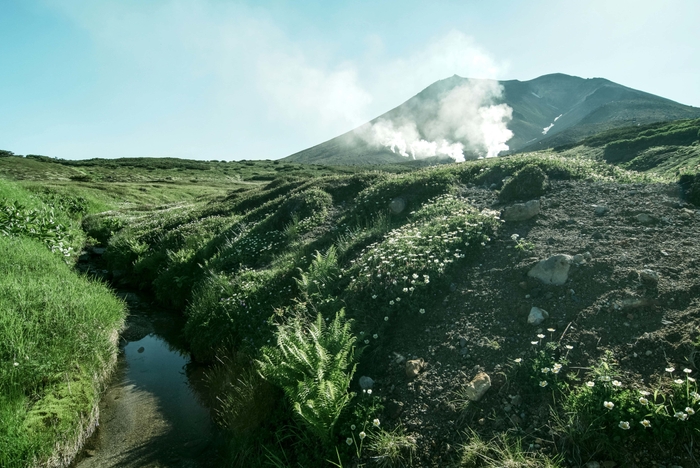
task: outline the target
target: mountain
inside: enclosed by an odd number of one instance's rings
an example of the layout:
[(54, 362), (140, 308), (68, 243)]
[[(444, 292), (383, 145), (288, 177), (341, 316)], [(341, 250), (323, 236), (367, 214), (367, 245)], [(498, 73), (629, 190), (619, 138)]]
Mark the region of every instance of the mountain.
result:
[[(461, 145), (468, 160), (485, 155), (492, 141), (508, 144), (508, 153), (545, 148), (573, 143), (596, 133), (617, 128), (670, 120), (700, 118), (700, 108), (688, 106), (654, 95), (623, 86), (603, 78), (586, 79), (562, 74), (549, 74), (528, 81), (510, 80), (506, 81), (478, 80), (454, 76), (434, 83), (401, 105), (357, 128), (332, 139), (284, 158), (288, 162), (324, 164), (375, 164), (413, 160), (414, 153), (407, 149), (404, 156), (399, 154), (401, 145), (390, 146), (398, 141), (417, 142), (419, 149), (430, 143), (440, 148), (441, 142)], [(483, 114), (477, 112), (489, 108), (498, 111), (489, 128), (483, 126)], [(512, 119), (499, 120), (504, 108), (506, 104), (512, 111)], [(479, 135), (479, 128), (486, 128), (483, 135)], [(476, 119), (472, 126), (469, 119)]]

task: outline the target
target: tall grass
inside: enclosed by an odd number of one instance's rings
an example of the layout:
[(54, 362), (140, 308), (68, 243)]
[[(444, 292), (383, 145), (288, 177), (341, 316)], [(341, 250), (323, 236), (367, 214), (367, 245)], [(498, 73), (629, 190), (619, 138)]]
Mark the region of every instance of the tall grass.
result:
[(115, 332), (122, 324), (125, 312), (123, 304), (102, 285), (74, 274), (62, 260), (39, 243), (29, 239), (0, 237), (0, 319), (0, 453), (0, 467), (26, 466), (34, 459), (41, 459), (51, 455), (55, 447), (76, 437), (76, 430), (87, 422), (97, 397), (100, 380), (115, 353)]

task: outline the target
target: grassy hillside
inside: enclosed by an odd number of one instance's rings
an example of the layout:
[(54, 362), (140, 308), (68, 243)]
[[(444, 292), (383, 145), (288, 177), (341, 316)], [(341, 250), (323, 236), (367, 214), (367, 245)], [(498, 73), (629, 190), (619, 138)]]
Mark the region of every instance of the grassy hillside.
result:
[[(655, 261), (640, 242), (622, 243), (633, 236), (656, 242), (653, 252), (662, 259), (670, 254), (663, 241), (690, 242), (696, 221), (692, 205), (663, 196), (677, 190), (675, 171), (683, 172), (687, 200), (700, 193), (692, 136), (697, 120), (610, 132), (573, 147), (465, 163), (430, 166), (326, 167), (264, 161), (233, 163), (161, 160), (59, 161), (42, 157), (0, 157), (0, 171), (17, 182), (0, 182), (0, 194), (12, 194), (23, 210), (60, 211), (68, 237), (79, 221), (83, 231), (64, 243), (78, 251), (83, 240), (104, 247), (111, 283), (152, 294), (155, 301), (186, 317), (185, 338), (195, 358), (210, 365), (207, 382), (212, 392), (212, 414), (229, 441), (229, 466), (360, 466), (376, 462), (386, 466), (443, 466), (448, 462), (456, 466), (576, 466), (577, 461), (623, 459), (637, 440), (688, 441), (697, 423), (676, 424), (682, 400), (688, 418), (696, 404), (686, 380), (686, 395), (658, 369), (658, 359), (642, 369), (625, 354), (627, 343), (597, 348), (613, 314), (625, 312), (627, 321), (675, 296), (679, 302), (643, 324), (653, 347), (676, 341), (692, 348), (688, 330), (658, 328), (670, 318), (695, 325), (693, 258), (664, 260), (662, 274), (682, 278), (685, 290), (669, 290), (644, 286), (636, 269)], [(582, 257), (578, 282), (551, 288), (530, 285), (519, 272), (543, 255), (556, 253), (567, 245)], [(634, 389), (613, 387), (612, 378), (638, 382), (653, 377), (659, 389), (655, 415), (641, 414)], [(541, 197), (543, 214), (525, 223), (503, 222), (500, 209), (516, 200)], [(551, 302), (550, 312), (569, 315), (538, 330), (513, 317), (536, 300)], [(465, 378), (487, 369), (495, 387), (482, 402), (470, 402)], [(65, 268), (30, 256), (18, 243), (27, 242), (47, 255), (34, 240), (6, 240), (9, 259), (16, 252), (29, 263)], [(45, 221), (49, 242), (30, 229), (14, 228), (5, 235), (31, 237), (50, 246), (65, 232)], [(636, 226), (637, 215), (652, 202), (634, 202), (636, 192), (654, 195), (653, 225)], [(660, 147), (673, 148), (659, 164), (631, 166), (640, 155)], [(79, 307), (56, 320), (81, 332), (93, 319), (78, 315)], [(621, 433), (619, 410), (651, 422), (650, 432), (636, 421), (633, 431)], [(610, 197), (615, 218), (597, 217), (590, 206)], [(9, 443), (8, 454), (38, 451), (27, 441)], [(27, 380), (14, 408), (22, 407), (36, 384)], [(686, 350), (679, 345), (662, 351), (666, 359), (675, 359)], [(633, 340), (636, 327), (620, 328), (613, 336)], [(516, 396), (524, 400), (518, 414), (505, 410)], [(39, 289), (40, 270), (22, 287)], [(667, 454), (660, 447), (649, 449), (654, 460)], [(601, 402), (615, 400), (616, 409), (608, 411)], [(548, 429), (562, 441), (548, 443)], [(7, 209), (8, 219), (27, 219)], [(586, 260), (585, 248), (601, 258)], [(541, 369), (556, 370), (543, 381)], [(373, 390), (366, 385), (366, 375), (375, 380)], [(81, 340), (68, 334), (66, 346)], [(681, 273), (671, 265), (690, 264)], [(620, 265), (604, 263), (620, 256)], [(644, 292), (644, 301), (628, 302)], [(8, 311), (20, 307), (8, 301)]]
[[(406, 457), (415, 443), (404, 434), (373, 426), (371, 421), (382, 417), (384, 400), (350, 392), (356, 361), (362, 368), (383, 354), (381, 344), (398, 323), (427, 324), (425, 314), (449, 288), (456, 270), (478, 263), (502, 224), (496, 212), (476, 208), (463, 193), (464, 187), (498, 184), (527, 165), (537, 165), (552, 180), (643, 181), (644, 176), (591, 160), (544, 155), (528, 155), (457, 165), (436, 166), (402, 174), (375, 172), (307, 178), (280, 178), (250, 190), (233, 192), (223, 198), (145, 210), (126, 210), (93, 215), (83, 221), (88, 234), (107, 243), (106, 258), (117, 282), (148, 289), (164, 304), (184, 310), (187, 320), (185, 335), (196, 358), (217, 363), (211, 372), (211, 386), (217, 389), (216, 418), (231, 435), (231, 464), (265, 466), (265, 460), (285, 460), (292, 465), (321, 466), (328, 460), (348, 460), (365, 455)], [(370, 440), (363, 450), (356, 432), (350, 426), (362, 427)]]
[(0, 180), (0, 333), (0, 422), (0, 465), (7, 468), (41, 465), (60, 466), (74, 456), (83, 440), (94, 428), (96, 421), (95, 407), (110, 369), (116, 358), (116, 341), (125, 313), (124, 305), (103, 285), (79, 276), (72, 271), (69, 258), (81, 249), (85, 238), (73, 213), (63, 210), (64, 205), (52, 205), (14, 183)]

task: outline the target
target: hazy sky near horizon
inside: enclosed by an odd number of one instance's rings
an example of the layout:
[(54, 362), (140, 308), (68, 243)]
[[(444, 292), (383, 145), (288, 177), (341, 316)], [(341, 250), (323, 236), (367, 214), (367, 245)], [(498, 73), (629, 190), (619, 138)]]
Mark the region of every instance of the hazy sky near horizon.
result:
[(528, 80), (544, 74), (559, 72), (584, 77), (599, 77), (700, 108), (700, 2), (696, 0), (587, 0), (575, 3), (552, 0), (371, 1), (90, 0), (1, 0), (0, 5), (0, 148), (20, 154), (39, 154), (68, 159), (156, 156), (201, 159), (278, 159), (348, 131), (402, 103), (432, 83), (455, 74), (466, 77)]

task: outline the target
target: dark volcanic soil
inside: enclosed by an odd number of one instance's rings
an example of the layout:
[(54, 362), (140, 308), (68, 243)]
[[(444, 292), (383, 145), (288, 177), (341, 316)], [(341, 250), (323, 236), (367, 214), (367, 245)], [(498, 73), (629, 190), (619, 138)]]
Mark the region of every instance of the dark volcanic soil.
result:
[[(667, 366), (697, 370), (694, 360), (700, 322), (700, 244), (697, 239), (700, 228), (700, 210), (679, 200), (677, 186), (640, 184), (632, 185), (565, 181), (553, 183), (550, 191), (541, 198), (542, 212), (526, 222), (505, 222), (477, 264), (468, 265), (452, 277), (451, 292), (423, 315), (401, 321), (374, 356), (372, 368), (361, 368), (359, 375), (369, 375), (376, 380), (374, 394), (385, 399), (384, 428), (400, 425), (418, 442), (418, 466), (448, 466), (455, 461), (466, 430), (474, 429), (486, 439), (506, 430), (547, 453), (555, 453), (561, 442), (548, 433), (552, 396), (522, 384), (522, 380), (512, 379), (515, 358), (532, 356), (537, 333), (546, 334), (545, 341), (556, 341), (572, 346), (567, 372), (578, 372), (582, 378), (589, 366), (597, 364), (608, 351), (619, 364), (625, 386), (642, 389), (658, 383)], [(554, 254), (584, 255), (584, 261), (572, 265), (568, 280), (563, 286), (546, 286), (527, 276), (530, 267)], [(670, 453), (662, 448), (619, 447), (629, 453), (627, 467), (661, 465), (698, 466), (690, 453)], [(483, 398), (464, 411), (460, 410), (454, 393), (482, 370), (491, 376), (492, 386)], [(501, 209), (502, 205), (495, 205), (497, 192), (471, 187), (462, 193), (481, 208)], [(427, 362), (424, 371), (412, 381), (408, 378), (398, 354), (408, 359), (421, 358)], [(549, 311), (550, 317), (538, 327), (526, 323), (533, 305)], [(658, 283), (644, 282), (638, 273), (647, 268), (659, 274)], [(511, 235), (517, 233), (527, 249), (516, 249)], [(566, 462), (574, 466), (587, 463), (591, 458)], [(607, 207), (605, 214), (595, 213), (596, 204)], [(641, 214), (651, 215), (652, 221), (637, 218)]]

